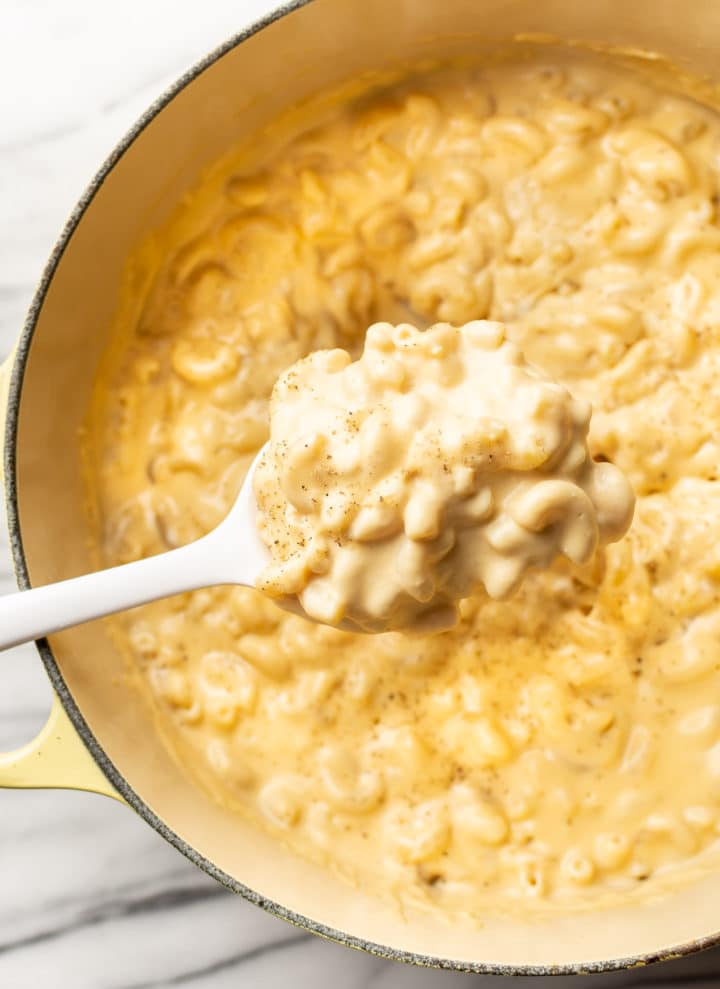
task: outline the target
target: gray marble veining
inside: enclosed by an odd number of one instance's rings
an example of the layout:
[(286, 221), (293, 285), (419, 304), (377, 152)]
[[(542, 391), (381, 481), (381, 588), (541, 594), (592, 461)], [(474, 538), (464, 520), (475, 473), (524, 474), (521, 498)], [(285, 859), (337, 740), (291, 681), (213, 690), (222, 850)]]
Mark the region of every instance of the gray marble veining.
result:
[[(504, 980), (411, 969), (340, 948), (292, 928), (233, 896), (187, 862), (129, 810), (103, 797), (59, 791), (24, 792), (0, 791), (0, 987), (7, 989), (151, 989), (184, 985), (193, 989), (227, 989), (231, 986), (366, 989), (471, 989), (495, 989)], [(223, 0), (188, 6), (169, 0), (127, 0), (119, 5), (78, 0), (4, 0), (0, 6), (0, 286), (0, 355), (8, 352), (18, 332), (44, 262), (69, 211), (96, 167), (147, 104), (188, 65), (270, 6), (268, 0)], [(22, 647), (0, 657), (0, 749), (9, 749), (32, 737), (49, 711), (50, 691), (33, 647)], [(720, 952), (637, 972), (557, 982), (574, 987), (684, 984), (707, 988), (720, 985)], [(3, 528), (0, 538), (0, 594), (15, 587)], [(518, 989), (538, 980), (517, 980)]]

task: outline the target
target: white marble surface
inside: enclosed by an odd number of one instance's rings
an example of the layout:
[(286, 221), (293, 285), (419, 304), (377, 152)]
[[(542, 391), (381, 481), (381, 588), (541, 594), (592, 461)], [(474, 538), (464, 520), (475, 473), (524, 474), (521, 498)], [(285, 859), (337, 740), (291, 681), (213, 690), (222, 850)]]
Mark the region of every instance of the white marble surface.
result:
[[(180, 985), (200, 989), (225, 989), (232, 986), (297, 987), (492, 989), (504, 980), (418, 970), (373, 959), (303, 934), (233, 896), (202, 874), (130, 812), (112, 801), (78, 793), (0, 791), (0, 986), (4, 989), (155, 989)], [(269, 0), (213, 0), (199, 5), (173, 0), (104, 0), (0, 0), (0, 352), (6, 353), (17, 334), (39, 273), (65, 217), (100, 161), (148, 103), (187, 66), (270, 5)], [(44, 721), (51, 693), (33, 647), (24, 647), (0, 657), (0, 751), (29, 739)], [(682, 984), (710, 987), (720, 985), (720, 952), (710, 952), (691, 960), (658, 966), (644, 972), (557, 982), (574, 987)], [(14, 586), (4, 530), (0, 538), (0, 593)]]

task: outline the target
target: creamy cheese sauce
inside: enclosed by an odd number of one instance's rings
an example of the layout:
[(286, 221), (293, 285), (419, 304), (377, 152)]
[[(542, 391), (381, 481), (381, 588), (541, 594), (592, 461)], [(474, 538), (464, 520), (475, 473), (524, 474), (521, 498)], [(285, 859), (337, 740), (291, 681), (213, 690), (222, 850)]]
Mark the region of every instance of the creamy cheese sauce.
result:
[(131, 261), (127, 300), (117, 320), (125, 325), (99, 379), (88, 456), (105, 563), (120, 563), (185, 543), (215, 526), (231, 507), (251, 458), (268, 438), (268, 399), (277, 375), (313, 350), (340, 347), (357, 356), (373, 321), (431, 323), (499, 319), (530, 362), (594, 407), (588, 442), (593, 457), (619, 465), (639, 497), (629, 534), (580, 566), (564, 560), (528, 577), (511, 600), (466, 599), (457, 628), (434, 636), (358, 635), (310, 624), (252, 590), (217, 588), (150, 605), (111, 622), (155, 708), (159, 730), (201, 785), (295, 849), (377, 894), (437, 911), (441, 915), (579, 908), (650, 893), (704, 865), (720, 831), (720, 388), (720, 228), (717, 221), (720, 119), (697, 102), (653, 88), (639, 73), (580, 57), (437, 71), (357, 101), (249, 163), (246, 151), (218, 166)]
[(548, 567), (559, 554), (579, 565), (589, 562), (599, 545), (623, 536), (632, 519), (634, 496), (626, 479), (614, 465), (592, 461), (586, 443), (591, 409), (525, 361), (516, 346), (506, 340), (504, 324), (480, 319), (459, 328), (442, 323), (421, 331), (408, 324), (376, 324), (368, 329), (362, 355), (355, 363), (344, 349), (317, 351), (290, 367), (274, 385), (270, 406), (270, 440), (253, 474), (259, 532), (272, 557), (256, 586), (315, 620), (354, 631), (379, 632), (397, 630), (428, 632), (452, 628), (459, 621), (458, 601), (482, 591), (499, 600), (513, 593), (531, 567)]

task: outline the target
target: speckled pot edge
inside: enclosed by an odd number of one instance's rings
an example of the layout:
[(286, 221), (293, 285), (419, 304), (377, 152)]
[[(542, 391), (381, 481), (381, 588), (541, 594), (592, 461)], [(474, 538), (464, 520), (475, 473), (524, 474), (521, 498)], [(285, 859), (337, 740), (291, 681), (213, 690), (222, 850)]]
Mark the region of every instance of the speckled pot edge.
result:
[[(75, 728), (100, 769), (132, 809), (166, 840), (197, 866), (227, 888), (282, 920), (331, 941), (390, 960), (443, 970), (511, 976), (544, 976), (591, 974), (642, 966), (694, 953), (720, 944), (720, 933), (654, 953), (582, 964), (534, 965), (504, 965), (462, 961), (415, 953), (368, 941), (327, 926), (288, 909), (246, 886), (220, 869), (177, 835), (137, 795), (108, 757), (91, 731), (64, 680), (47, 639), (37, 641), (37, 647), (52, 685)], [(112, 170), (135, 140), (173, 98), (207, 69), (238, 45), (275, 21), (315, 1), (293, 0), (278, 7), (233, 36), (188, 70), (150, 106), (118, 144), (102, 165), (78, 202), (65, 225), (45, 267), (18, 341), (10, 379), (4, 445), (5, 492), (9, 537), (18, 584), (23, 590), (30, 586), (19, 521), (16, 467), (16, 449), (18, 418), (25, 369), (35, 329), (50, 285), (67, 246), (90, 204)]]

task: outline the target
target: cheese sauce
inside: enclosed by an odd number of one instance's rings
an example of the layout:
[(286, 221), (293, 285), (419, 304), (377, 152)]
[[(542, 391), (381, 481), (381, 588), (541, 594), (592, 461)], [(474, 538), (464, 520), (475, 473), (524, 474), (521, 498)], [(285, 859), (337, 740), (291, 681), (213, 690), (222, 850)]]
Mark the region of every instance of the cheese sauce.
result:
[(639, 496), (629, 534), (582, 565), (559, 559), (549, 570), (530, 574), (510, 600), (464, 600), (457, 628), (424, 638), (393, 632), (371, 637), (320, 627), (284, 612), (257, 591), (220, 587), (153, 604), (112, 620), (169, 744), (204, 787), (297, 850), (377, 894), (443, 914), (577, 909), (648, 893), (703, 864), (720, 831), (720, 248), (719, 222), (720, 119), (701, 104), (653, 87), (632, 69), (578, 57), (437, 71), (355, 101), (255, 160), (233, 155), (208, 176), (131, 261), (129, 293), (117, 323), (126, 325), (99, 378), (89, 446), (90, 482), (103, 524), (99, 539), (105, 564), (119, 563), (186, 543), (214, 527), (231, 507), (252, 457), (268, 437), (268, 399), (277, 375), (313, 350), (340, 347), (358, 356), (371, 323), (502, 321), (528, 360), (594, 408), (588, 443), (593, 457), (618, 464)]
[(613, 464), (593, 462), (586, 444), (591, 408), (525, 362), (517, 347), (506, 340), (504, 324), (483, 320), (457, 328), (442, 323), (421, 331), (408, 324), (376, 324), (368, 329), (362, 356), (354, 363), (345, 349), (317, 351), (285, 371), (273, 389), (270, 406), (270, 440), (253, 473), (259, 532), (272, 557), (256, 586), (318, 621), (353, 631), (379, 632), (404, 629), (420, 633), (452, 628), (459, 621), (458, 601), (483, 591), (499, 600), (512, 594), (530, 568), (548, 567), (559, 554), (580, 565), (589, 562), (599, 545), (621, 538), (631, 522), (635, 498), (625, 478)]

